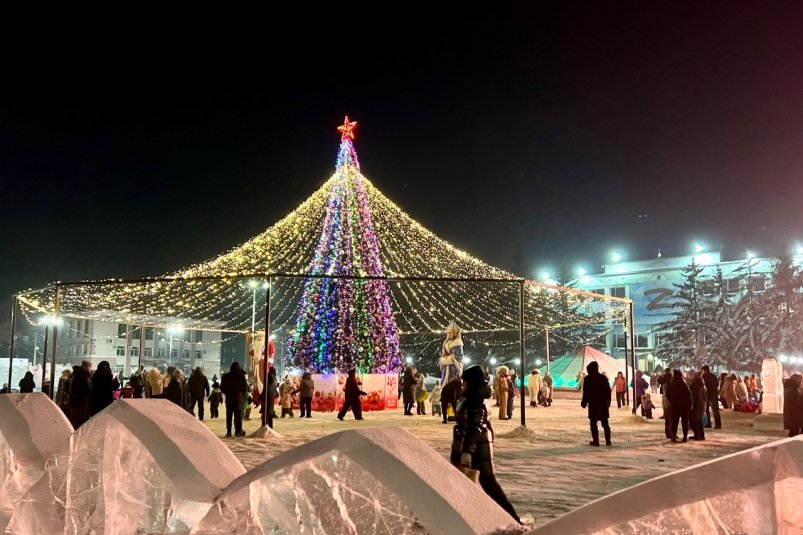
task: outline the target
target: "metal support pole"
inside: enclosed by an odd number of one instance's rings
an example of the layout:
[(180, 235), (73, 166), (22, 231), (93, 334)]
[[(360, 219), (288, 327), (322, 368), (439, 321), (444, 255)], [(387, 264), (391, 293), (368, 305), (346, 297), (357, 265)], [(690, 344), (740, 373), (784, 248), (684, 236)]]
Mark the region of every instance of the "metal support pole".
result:
[[(42, 361), (42, 369), (41, 382), (42, 390), (44, 393), (44, 387), (46, 376), (47, 351), (48, 347), (48, 338), (49, 330), (48, 325), (45, 321), (44, 338), (43, 342)], [(50, 386), (50, 390), (47, 394), (52, 400), (53, 396), (53, 385), (51, 382)]]
[[(147, 324), (140, 325), (140, 340), (138, 356), (137, 367), (137, 372), (141, 368), (144, 350), (145, 342), (145, 334), (147, 330)], [(130, 369), (126, 371), (130, 380), (131, 373)], [(154, 331), (154, 345), (155, 343), (155, 329)]]
[(55, 314), (53, 328), (53, 337), (51, 357), (50, 381), (51, 385), (51, 392), (55, 383), (55, 375), (57, 350), (58, 331), (61, 298), (61, 288), (56, 285), (55, 308)]
[(269, 354), (270, 332), (270, 326), (271, 316), (270, 312), (271, 306), (271, 297), (272, 277), (268, 277), (268, 286), (266, 292), (265, 336), (264, 342), (265, 354), (265, 374), (263, 382), (263, 400), (262, 423), (263, 426), (267, 425), (268, 427), (273, 428), (273, 407), (269, 405), (269, 394), (268, 375), (269, 367), (268, 362)]
[(634, 372), (633, 385), (633, 411), (634, 413), (639, 400), (636, 399), (636, 378), (637, 364), (636, 347), (634, 331), (634, 310), (633, 303), (629, 302), (629, 321), (631, 345), (632, 363)]
[[(252, 288), (252, 311), (251, 332), (251, 336), (252, 342), (251, 347), (253, 347), (253, 342), (255, 339), (255, 327), (256, 305), (256, 288)], [(247, 347), (244, 358), (244, 366), (247, 371), (251, 371), (255, 367), (253, 363), (249, 360), (249, 352)], [(256, 359), (258, 364), (258, 359), (255, 354), (252, 358)]]
[(520, 375), (522, 386), (520, 390), (521, 410), (521, 425), (526, 427), (525, 408), (524, 380), (525, 374), (525, 344), (524, 321), (524, 282), (523, 280), (518, 284), (520, 285), (519, 300), (519, 323), (520, 345), (520, 370), (521, 374)]
[(11, 318), (11, 327), (9, 349), (9, 360), (8, 383), (8, 391), (10, 392), (12, 387), (13, 371), (14, 346), (15, 338), (16, 310), (18, 302), (18, 298), (15, 296), (12, 301)]
[(551, 375), (550, 353), (549, 332), (548, 325), (545, 329), (545, 337), (546, 359), (546, 365), (547, 369), (546, 374)]
[[(629, 376), (628, 359), (628, 347), (627, 324), (627, 319), (625, 319), (622, 326), (623, 330), (624, 342), (625, 343), (624, 350), (625, 373), (626, 385), (630, 380)], [(629, 406), (630, 400), (630, 391), (628, 388), (626, 391), (626, 402)]]

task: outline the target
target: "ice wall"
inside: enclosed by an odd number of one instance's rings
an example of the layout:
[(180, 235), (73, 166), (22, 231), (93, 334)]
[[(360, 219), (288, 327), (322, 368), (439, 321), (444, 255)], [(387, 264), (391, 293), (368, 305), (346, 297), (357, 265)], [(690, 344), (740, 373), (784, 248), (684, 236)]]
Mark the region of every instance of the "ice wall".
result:
[(16, 505), (20, 503), (24, 496), (45, 476), (47, 459), (54, 454), (65, 449), (73, 429), (71, 424), (60, 410), (46, 395), (39, 393), (31, 394), (8, 394), (0, 395), (0, 529), (6, 529)]
[(405, 430), (398, 428), (346, 430), (305, 444), (258, 466), (231, 484), (210, 512), (193, 531), (193, 535), (218, 535), (233, 533), (261, 534), (266, 533), (360, 534), (371, 533), (392, 534), (488, 533), (512, 523), (512, 519), (475, 484), (453, 467), (438, 453)]
[(118, 400), (108, 408), (81, 427), (71, 438), (67, 461), (65, 492), (65, 510), (66, 534), (93, 534), (186, 533), (204, 516), (216, 498), (231, 481), (245, 472), (242, 466), (227, 447), (202, 424), (185, 411), (167, 400)]
[(555, 535), (563, 533), (613, 534), (666, 533), (713, 534), (803, 534), (803, 509), (801, 499), (803, 495), (803, 435), (753, 448), (662, 476), (609, 495), (577, 509), (533, 531), (531, 535)]

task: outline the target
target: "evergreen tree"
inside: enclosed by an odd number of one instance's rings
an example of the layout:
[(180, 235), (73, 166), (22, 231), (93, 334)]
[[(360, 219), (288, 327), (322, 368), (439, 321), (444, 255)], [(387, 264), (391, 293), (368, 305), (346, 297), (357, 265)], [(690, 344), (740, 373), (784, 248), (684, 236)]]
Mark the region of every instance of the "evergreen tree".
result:
[(739, 274), (740, 286), (746, 290), (735, 307), (732, 333), (733, 341), (733, 348), (729, 362), (729, 368), (736, 370), (758, 370), (760, 366), (762, 350), (761, 333), (766, 314), (762, 309), (762, 305), (755, 291), (755, 278), (752, 272), (753, 260), (748, 258), (744, 266), (735, 271)]
[(692, 261), (687, 267), (682, 270), (683, 280), (682, 284), (674, 284), (678, 291), (671, 299), (670, 305), (675, 311), (675, 317), (658, 325), (658, 329), (665, 333), (661, 344), (656, 351), (656, 355), (672, 367), (681, 366), (696, 366), (701, 359), (700, 350), (703, 345), (704, 332), (702, 334), (700, 320), (702, 316), (704, 299), (700, 291), (700, 278), (703, 268)]
[[(735, 343), (735, 306), (728, 293), (726, 283), (721, 268), (717, 267), (714, 277), (701, 283), (701, 293), (703, 298), (700, 303), (701, 315), (698, 330), (703, 333), (703, 345), (708, 364), (717, 363), (727, 368), (731, 368), (734, 361)], [(698, 355), (697, 361), (702, 359), (704, 355)]]
[[(553, 318), (551, 325), (557, 326), (550, 329), (550, 354), (553, 359), (573, 351), (584, 345), (589, 345), (599, 348), (602, 344), (598, 341), (602, 330), (601, 324), (593, 324), (594, 316), (593, 311), (587, 310), (589, 304), (567, 292), (553, 292), (548, 295), (548, 307)], [(558, 285), (569, 288), (575, 288), (576, 280), (567, 278), (565, 274), (561, 274), (558, 280)]]
[(800, 290), (803, 285), (800, 268), (792, 263), (791, 257), (783, 256), (777, 260), (772, 273), (769, 286), (756, 299), (760, 319), (757, 323), (758, 331), (757, 335), (759, 351), (755, 354), (754, 367), (760, 367), (762, 358), (773, 357), (780, 354), (800, 351), (803, 340), (803, 295)]

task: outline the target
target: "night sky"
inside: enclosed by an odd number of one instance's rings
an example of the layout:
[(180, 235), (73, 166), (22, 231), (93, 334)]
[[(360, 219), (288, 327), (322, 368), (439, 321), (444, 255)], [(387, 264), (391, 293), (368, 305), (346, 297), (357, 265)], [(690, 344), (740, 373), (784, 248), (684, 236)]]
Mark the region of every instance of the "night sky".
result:
[(59, 280), (158, 275), (213, 256), (264, 230), (315, 191), (333, 172), (339, 138), (336, 129), (346, 114), (359, 122), (356, 144), (364, 174), (383, 192), (436, 234), (492, 264), (533, 275), (552, 265), (599, 270), (613, 246), (631, 259), (687, 253), (694, 239), (723, 248), (725, 257), (739, 257), (748, 246), (761, 254), (774, 254), (803, 238), (803, 3), (706, 3), (707, 11), (655, 2), (601, 4), (593, 2), (485, 13), (454, 10), (387, 16), (370, 25), (339, 14), (320, 27), (299, 19), (291, 24), (263, 20), (241, 30), (227, 21), (183, 35), (175, 28), (51, 36), (32, 40), (5, 61), (0, 92), (0, 305), (15, 291)]

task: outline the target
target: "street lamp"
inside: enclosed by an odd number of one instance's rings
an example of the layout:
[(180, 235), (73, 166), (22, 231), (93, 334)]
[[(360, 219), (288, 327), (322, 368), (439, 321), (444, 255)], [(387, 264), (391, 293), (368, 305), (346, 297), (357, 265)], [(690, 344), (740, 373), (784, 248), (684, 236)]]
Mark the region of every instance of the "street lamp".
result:
[[(38, 333), (34, 333), (34, 345), (32, 361), (32, 364), (35, 368), (36, 364), (36, 359), (37, 351), (41, 348), (37, 344), (38, 337), (42, 338), (44, 343), (46, 340), (46, 333), (45, 335)], [(42, 351), (43, 359), (42, 357), (43, 366), (45, 361), (46, 356), (44, 352), (47, 350), (46, 346), (43, 346)], [(47, 326), (44, 327), (47, 329)]]
[(169, 345), (168, 362), (168, 366), (172, 366), (172, 343), (175, 336), (179, 336), (184, 333), (185, 328), (181, 325), (172, 325), (166, 328), (166, 333), (169, 337), (168, 341)]
[[(45, 315), (40, 320), (40, 325), (44, 325), (45, 329), (42, 360), (42, 376), (41, 385), (44, 386), (46, 375), (46, 361), (48, 345), (48, 327), (52, 327), (54, 336), (54, 344), (56, 339), (56, 329), (63, 324), (63, 320), (56, 315)], [(55, 364), (56, 352), (54, 347), (51, 360), (50, 379), (51, 386), (48, 395), (52, 400), (54, 392), (53, 387), (55, 379)], [(34, 350), (34, 365), (35, 363), (35, 354), (36, 350)], [(36, 338), (33, 345), (36, 345)]]
[(247, 282), (248, 287), (252, 290), (252, 312), (251, 333), (253, 334), (255, 330), (256, 303), (256, 294), (259, 287), (259, 283), (256, 279), (252, 279)]

